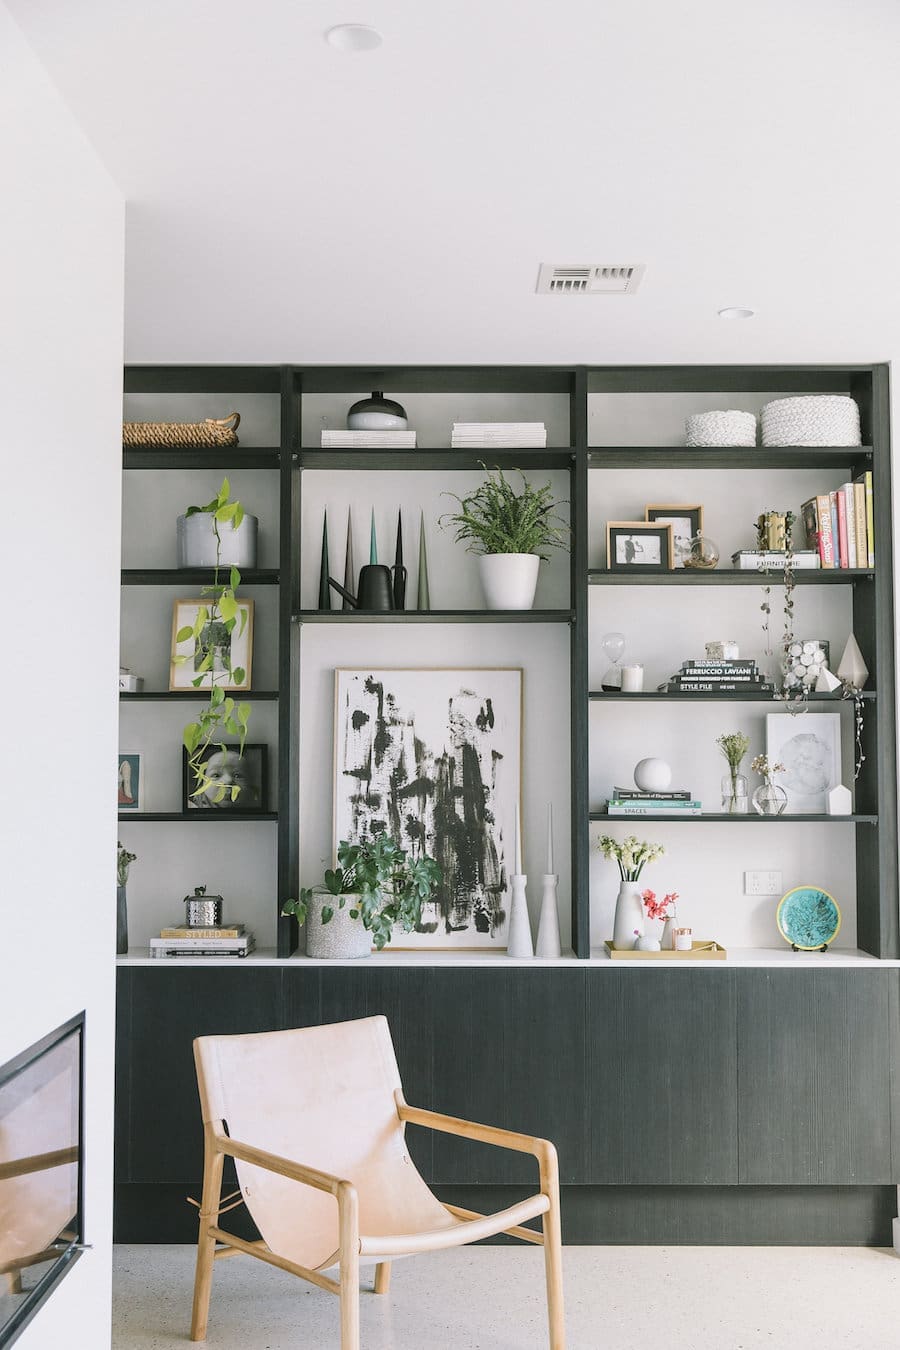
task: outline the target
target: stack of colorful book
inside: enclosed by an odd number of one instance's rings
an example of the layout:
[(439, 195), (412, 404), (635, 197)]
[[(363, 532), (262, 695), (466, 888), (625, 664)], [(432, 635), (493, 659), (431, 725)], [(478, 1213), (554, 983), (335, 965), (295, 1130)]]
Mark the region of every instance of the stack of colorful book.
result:
[(866, 470), (857, 479), (827, 493), (819, 494), (802, 504), (801, 514), (805, 526), (808, 546), (817, 551), (822, 568), (875, 568), (873, 489), (872, 471)]
[(662, 792), (653, 792), (616, 786), (613, 790), (613, 794), (608, 803), (608, 815), (625, 817), (656, 816), (662, 815), (677, 818), (687, 816), (697, 816), (702, 814), (702, 802), (693, 798), (692, 793), (687, 790), (678, 790)]
[(658, 692), (683, 694), (687, 696), (695, 694), (726, 694), (749, 699), (760, 695), (771, 696), (775, 691), (775, 687), (760, 671), (756, 661), (748, 659), (733, 659), (724, 661), (687, 661), (683, 663), (680, 672), (658, 686)]
[(150, 957), (161, 959), (224, 957), (243, 958), (253, 951), (256, 945), (254, 935), (241, 923), (202, 928), (178, 925), (163, 928), (159, 936), (150, 940)]

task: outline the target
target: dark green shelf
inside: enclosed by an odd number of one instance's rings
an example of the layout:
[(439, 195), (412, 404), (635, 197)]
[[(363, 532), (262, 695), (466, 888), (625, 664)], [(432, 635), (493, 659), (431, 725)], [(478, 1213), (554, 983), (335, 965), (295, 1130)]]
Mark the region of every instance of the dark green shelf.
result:
[(872, 446), (836, 447), (699, 447), (670, 446), (666, 447), (591, 447), (588, 452), (590, 469), (620, 468), (743, 469), (857, 469), (871, 467)]
[(752, 811), (743, 815), (710, 812), (699, 815), (675, 816), (657, 813), (650, 813), (643, 815), (621, 815), (611, 816), (605, 810), (590, 812), (589, 818), (593, 822), (618, 822), (629, 823), (645, 821), (687, 823), (773, 824), (804, 823), (850, 823), (874, 825), (878, 823), (878, 815), (854, 814), (839, 816), (823, 814), (785, 814), (777, 816), (763, 816)]
[(451, 448), (355, 449), (303, 448), (296, 452), (297, 462), (305, 469), (340, 470), (456, 471), (481, 469), (482, 463), (507, 469), (570, 469), (576, 453), (573, 448), (516, 447)]
[[(214, 576), (212, 569), (202, 569), (172, 568), (170, 569), (123, 569), (121, 574), (122, 584), (127, 586), (144, 585), (209, 586), (213, 584)], [(241, 586), (278, 585), (280, 573), (276, 570), (241, 569)], [(227, 584), (230, 570), (228, 564), (220, 568), (220, 583)]]
[(204, 823), (208, 822), (243, 821), (278, 821), (278, 812), (251, 812), (235, 810), (226, 811), (156, 812), (127, 811), (118, 813), (119, 822), (132, 821), (155, 822), (193, 822)]
[[(210, 690), (186, 690), (166, 691), (158, 690), (134, 692), (130, 691), (120, 691), (119, 696), (121, 702), (142, 702), (171, 701), (175, 702), (192, 701), (208, 701)], [(277, 701), (279, 697), (278, 691), (271, 690), (257, 691), (230, 690), (233, 697), (248, 701)]]
[(391, 624), (495, 623), (534, 624), (559, 623), (570, 624), (574, 618), (574, 610), (534, 610), (490, 611), (486, 610), (454, 611), (449, 610), (368, 612), (303, 610), (295, 613), (294, 617), (299, 623), (352, 624), (386, 623)]
[[(728, 568), (709, 570), (681, 568), (670, 570), (645, 569), (639, 565), (622, 570), (590, 569), (588, 573), (589, 585), (709, 586), (714, 585), (759, 586), (783, 584), (784, 576), (783, 569), (772, 568), (768, 573)], [(792, 575), (797, 585), (845, 585), (874, 578), (874, 569), (813, 569), (796, 569)]]
[(217, 472), (244, 469), (277, 469), (280, 465), (280, 449), (270, 447), (236, 447), (231, 449), (197, 448), (180, 449), (166, 446), (145, 446), (123, 448), (123, 468), (127, 470), (150, 470), (209, 469)]

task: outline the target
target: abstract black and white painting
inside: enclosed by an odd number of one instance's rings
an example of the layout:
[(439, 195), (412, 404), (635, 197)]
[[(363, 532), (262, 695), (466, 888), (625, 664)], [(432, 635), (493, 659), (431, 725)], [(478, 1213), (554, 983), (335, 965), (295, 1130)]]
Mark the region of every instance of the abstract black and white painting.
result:
[(415, 933), (398, 933), (393, 947), (505, 949), (510, 875), (514, 870), (515, 824), (521, 777), (522, 670), (486, 667), (480, 669), (340, 669), (335, 672), (336, 701), (334, 839), (360, 840), (385, 831), (413, 855), (424, 851), (439, 863), (444, 880)]

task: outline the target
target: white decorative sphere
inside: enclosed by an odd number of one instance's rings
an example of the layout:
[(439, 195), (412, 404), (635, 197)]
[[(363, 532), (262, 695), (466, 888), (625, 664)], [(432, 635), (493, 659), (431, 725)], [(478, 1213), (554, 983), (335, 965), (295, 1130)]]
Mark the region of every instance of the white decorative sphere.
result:
[(672, 771), (670, 765), (665, 761), (659, 758), (645, 758), (638, 763), (634, 770), (634, 780), (638, 789), (649, 792), (662, 792), (668, 789), (672, 780)]

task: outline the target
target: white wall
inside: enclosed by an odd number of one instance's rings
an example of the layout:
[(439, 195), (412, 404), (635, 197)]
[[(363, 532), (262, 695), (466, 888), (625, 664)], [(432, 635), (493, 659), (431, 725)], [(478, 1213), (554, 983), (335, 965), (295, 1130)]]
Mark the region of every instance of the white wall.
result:
[(4, 933), (0, 952), (0, 1063), (84, 1007), (87, 1013), (86, 1236), (95, 1249), (85, 1254), (20, 1339), (23, 1350), (54, 1350), (63, 1344), (100, 1350), (109, 1340), (111, 1232), (115, 892), (113, 870), (116, 831), (112, 785), (116, 747), (117, 594), (123, 271), (123, 208), (119, 195), (4, 7), (0, 4), (0, 173), (4, 197), (0, 223), (0, 406), (2, 413), (4, 644), (0, 681), (8, 772), (0, 784), (0, 903)]

